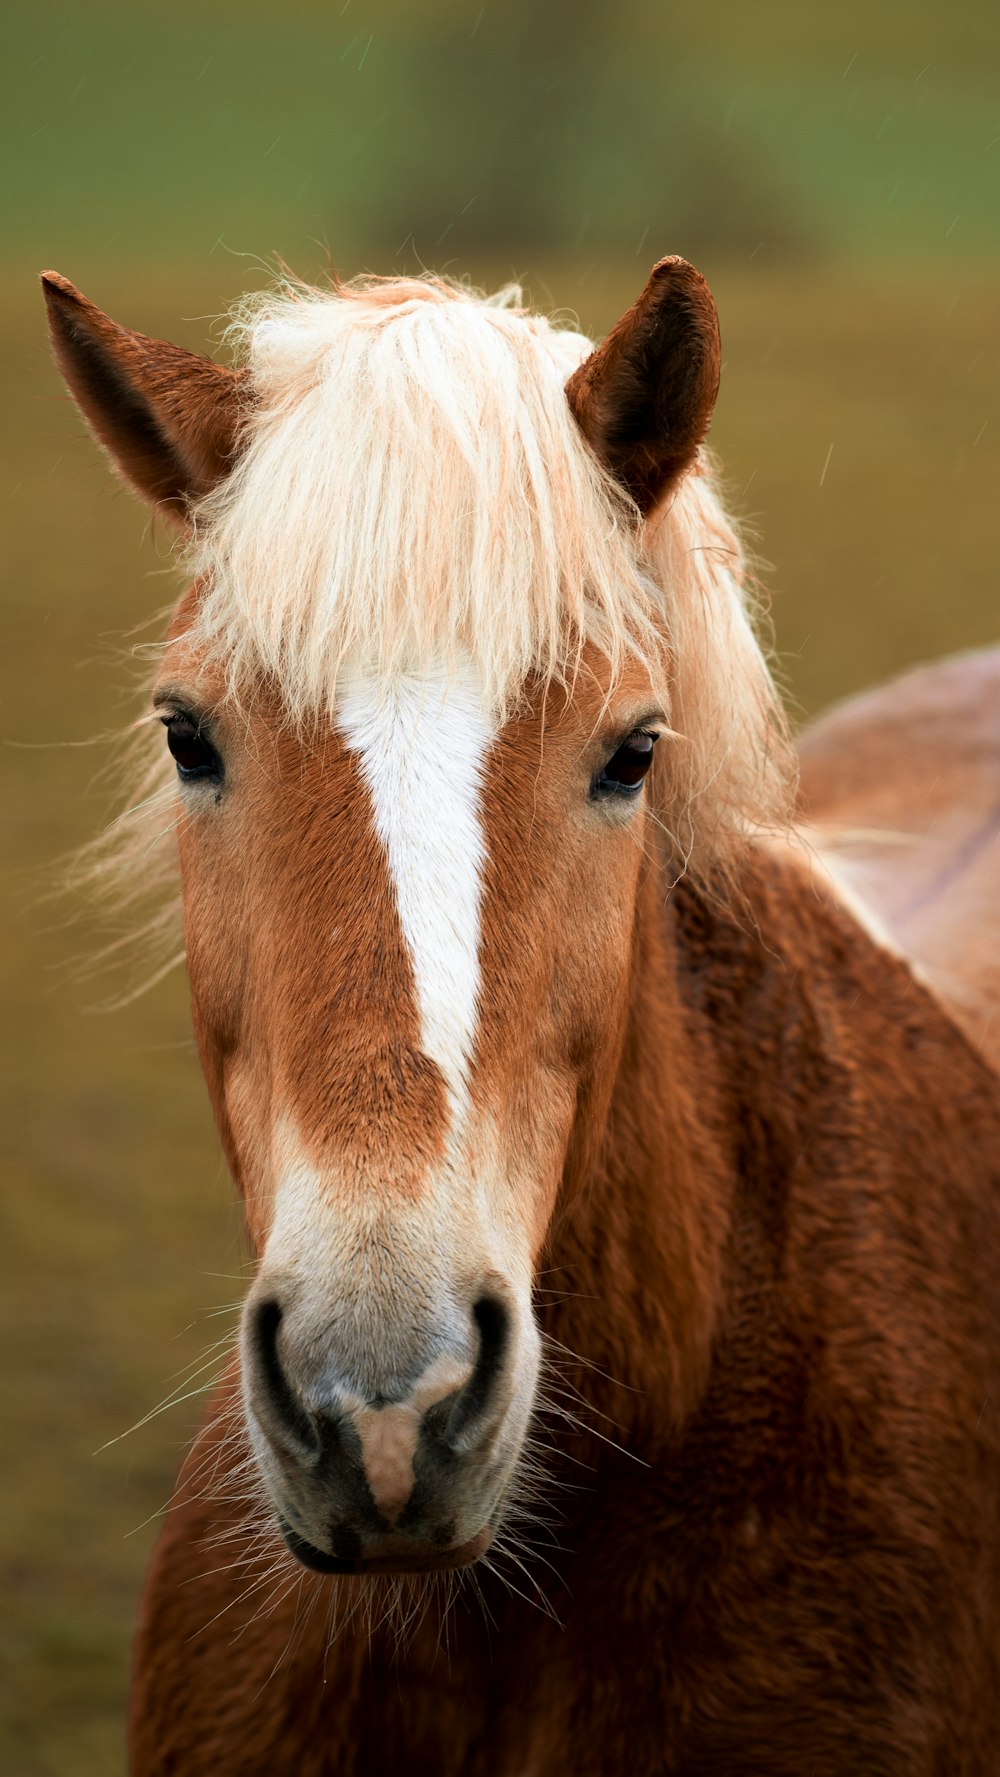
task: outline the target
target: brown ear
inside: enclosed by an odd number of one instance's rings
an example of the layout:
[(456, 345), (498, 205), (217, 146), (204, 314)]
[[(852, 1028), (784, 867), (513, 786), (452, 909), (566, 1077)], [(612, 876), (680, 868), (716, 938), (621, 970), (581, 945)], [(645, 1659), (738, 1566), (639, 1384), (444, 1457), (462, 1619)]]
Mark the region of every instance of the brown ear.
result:
[(690, 465), (708, 429), (718, 389), (721, 355), (718, 319), (710, 290), (701, 275), (681, 257), (668, 257), (655, 264), (645, 289), (598, 349), (574, 373), (567, 385), (567, 396), (576, 419), (596, 454), (645, 515), (651, 512)]
[(208, 491), (233, 465), (241, 417), (249, 399), (246, 375), (167, 343), (131, 331), (115, 323), (56, 272), (41, 274), (51, 338), (58, 365), (88, 424), (123, 475), (145, 497), (182, 524), (189, 501)]

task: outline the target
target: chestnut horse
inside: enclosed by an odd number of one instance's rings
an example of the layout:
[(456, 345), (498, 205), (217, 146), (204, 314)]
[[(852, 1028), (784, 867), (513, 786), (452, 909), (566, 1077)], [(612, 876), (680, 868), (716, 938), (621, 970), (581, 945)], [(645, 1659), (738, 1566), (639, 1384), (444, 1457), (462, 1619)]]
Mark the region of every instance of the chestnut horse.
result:
[[(192, 575), (161, 654), (147, 732), (163, 747), (144, 806), (176, 852), (195, 1028), (221, 1138), (242, 1198), (256, 1266), (234, 1355), (183, 1470), (146, 1586), (135, 1657), (130, 1746), (136, 1777), (596, 1777), (665, 1771), (676, 1777), (988, 1777), (1000, 1747), (1000, 1313), (1000, 1086), (981, 1023), (960, 1020), (931, 942), (916, 941), (841, 846), (846, 829), (898, 828), (921, 764), (919, 695), (880, 755), (878, 710), (819, 729), (807, 768), (812, 841), (796, 830), (794, 769), (767, 669), (752, 631), (737, 540), (716, 495), (703, 449), (721, 363), (714, 303), (696, 271), (668, 258), (599, 349), (521, 308), (434, 280), (363, 281), (324, 292), (285, 286), (240, 311), (235, 371), (120, 327), (53, 273), (44, 279), (55, 352), (73, 395), (119, 471), (183, 533)], [(964, 922), (954, 978), (975, 981), (990, 921), (972, 930), (948, 886), (969, 860), (939, 857), (921, 931)], [(938, 766), (958, 735), (950, 795), (960, 806), (979, 754), (960, 687), (938, 727)]]

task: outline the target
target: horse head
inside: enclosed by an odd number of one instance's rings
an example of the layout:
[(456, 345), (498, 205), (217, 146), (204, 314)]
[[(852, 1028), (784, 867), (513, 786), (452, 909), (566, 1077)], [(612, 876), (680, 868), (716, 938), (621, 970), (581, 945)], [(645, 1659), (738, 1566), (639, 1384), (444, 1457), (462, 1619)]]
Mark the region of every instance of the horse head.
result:
[(775, 768), (775, 704), (744, 613), (738, 557), (700, 453), (720, 373), (717, 322), (706, 284), (686, 262), (668, 258), (600, 348), (519, 308), (434, 281), (390, 281), (272, 295), (244, 315), (237, 372), (117, 326), (54, 274), (45, 285), (56, 356), (83, 414), (123, 475), (179, 527), (194, 578), (175, 612), (152, 692), (174, 825), (195, 1031), (221, 1137), (242, 1197), (257, 1266), (241, 1322), (243, 1408), (257, 1462), (289, 1549), (319, 1571), (432, 1570), (474, 1561), (496, 1536), (525, 1461), (542, 1355), (533, 1291), (554, 1220), (589, 1183), (623, 1063), (641, 917), (656, 917), (652, 854), (709, 871), (720, 865)]

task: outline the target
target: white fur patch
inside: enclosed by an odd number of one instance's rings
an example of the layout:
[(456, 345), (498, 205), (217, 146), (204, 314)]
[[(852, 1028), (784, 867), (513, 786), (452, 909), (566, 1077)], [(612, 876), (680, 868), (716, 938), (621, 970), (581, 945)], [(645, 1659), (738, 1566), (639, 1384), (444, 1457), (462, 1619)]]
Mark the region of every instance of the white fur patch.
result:
[(479, 675), (469, 666), (387, 681), (346, 672), (338, 690), (337, 724), (358, 758), (372, 800), (377, 830), (386, 850), (400, 921), (411, 958), (421, 1019), (423, 1051), (439, 1066), (451, 1092), (456, 1113), (465, 1106), (467, 1070), (475, 1035), (479, 981), (480, 902), (485, 851), (479, 806), (481, 769), (492, 735), (485, 717)]

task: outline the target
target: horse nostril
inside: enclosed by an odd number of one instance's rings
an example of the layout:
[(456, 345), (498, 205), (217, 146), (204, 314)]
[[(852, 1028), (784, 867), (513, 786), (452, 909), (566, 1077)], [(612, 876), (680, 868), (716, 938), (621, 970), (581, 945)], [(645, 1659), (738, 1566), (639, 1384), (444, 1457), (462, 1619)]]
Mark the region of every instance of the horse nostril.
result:
[(479, 1350), (474, 1371), (453, 1408), (448, 1427), (449, 1441), (458, 1441), (485, 1412), (502, 1371), (509, 1331), (510, 1317), (507, 1307), (497, 1298), (484, 1296), (475, 1303), (472, 1313), (479, 1335)]
[(314, 1457), (320, 1453), (321, 1440), (315, 1423), (294, 1392), (283, 1367), (278, 1346), (278, 1337), (284, 1312), (277, 1301), (270, 1299), (259, 1303), (253, 1311), (251, 1326), (251, 1347), (255, 1361), (254, 1368), (263, 1398), (261, 1403), (268, 1426), (287, 1441), (290, 1437), (298, 1447), (296, 1454), (305, 1452)]

